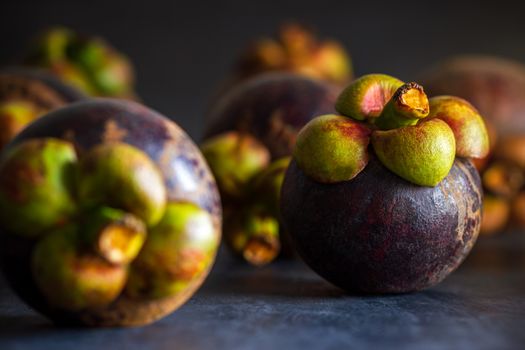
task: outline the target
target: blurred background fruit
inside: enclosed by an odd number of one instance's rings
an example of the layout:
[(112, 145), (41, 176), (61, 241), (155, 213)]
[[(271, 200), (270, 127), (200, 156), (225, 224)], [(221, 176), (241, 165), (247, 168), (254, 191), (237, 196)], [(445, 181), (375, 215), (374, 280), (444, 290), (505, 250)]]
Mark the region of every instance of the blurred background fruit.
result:
[(83, 35), (65, 27), (54, 27), (42, 32), (34, 38), (23, 61), (27, 65), (47, 70), (62, 80), (89, 95), (128, 98), (135, 99), (134, 86), (135, 82), (134, 69), (129, 59), (101, 37)]
[(428, 94), (447, 94), (460, 96), (471, 102), (486, 120), (491, 140), (491, 151), (486, 158), (476, 163), (481, 172), (485, 192), (484, 215), (481, 232), (487, 234), (497, 233), (511, 226), (524, 228), (525, 214), (523, 203), (525, 178), (525, 66), (518, 62), (498, 57), (477, 55), (479, 56), (459, 56), (448, 58), (422, 74), (422, 81)]
[(44, 71), (35, 69), (11, 67), (0, 69), (0, 150), (28, 124), (44, 114), (52, 110), (63, 106), (86, 97), (84, 95), (71, 86), (63, 83), (50, 74)]

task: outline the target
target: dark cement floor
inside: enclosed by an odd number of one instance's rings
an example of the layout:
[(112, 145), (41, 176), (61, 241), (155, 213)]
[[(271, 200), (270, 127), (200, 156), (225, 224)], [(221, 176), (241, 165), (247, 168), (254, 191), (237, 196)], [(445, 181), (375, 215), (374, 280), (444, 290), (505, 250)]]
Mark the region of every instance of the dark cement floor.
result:
[(0, 289), (0, 349), (225, 349), (332, 349), (355, 348), (394, 349), (525, 349), (525, 233), (515, 233), (510, 235), (480, 240), (464, 265), (440, 285), (422, 292), (407, 295), (363, 297), (347, 295), (324, 281), (299, 262), (281, 262), (262, 269), (254, 269), (233, 261), (226, 252), (222, 252), (211, 276), (200, 290), (186, 305), (170, 316), (150, 326), (130, 329), (59, 329), (20, 302), (2, 283)]

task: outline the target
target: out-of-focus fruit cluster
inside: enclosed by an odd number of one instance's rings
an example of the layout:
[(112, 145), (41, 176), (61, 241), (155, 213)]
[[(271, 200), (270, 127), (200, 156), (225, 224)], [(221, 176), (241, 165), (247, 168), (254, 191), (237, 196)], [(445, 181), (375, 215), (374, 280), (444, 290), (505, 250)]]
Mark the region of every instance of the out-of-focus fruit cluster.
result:
[(134, 70), (130, 61), (125, 55), (118, 51), (103, 39), (98, 37), (83, 36), (67, 28), (57, 27), (43, 32), (36, 38), (23, 64), (50, 71), (62, 80), (89, 95), (126, 98), (135, 98), (134, 87)]
[(284, 24), (275, 37), (268, 37), (257, 40), (243, 52), (235, 68), (236, 79), (242, 80), (264, 72), (275, 71), (284, 71), (301, 74), (314, 78), (319, 79), (341, 85), (347, 83), (352, 77), (352, 63), (349, 55), (341, 44), (333, 40), (321, 40), (312, 31), (301, 25), (293, 23)]
[(134, 91), (134, 69), (126, 56), (115, 49), (100, 37), (83, 36), (68, 28), (56, 27), (43, 32), (35, 39), (26, 56), (18, 65), (0, 70), (0, 150), (28, 124), (48, 112), (72, 102), (91, 96), (102, 96), (132, 99), (136, 98)]
[(292, 254), (285, 234), (280, 224), (279, 201), (281, 184), (299, 129), (317, 114), (334, 112), (333, 107), (338, 89), (327, 83), (296, 74), (279, 72), (262, 74), (243, 83), (222, 96), (210, 110), (205, 136), (201, 149), (218, 183), (224, 210), (224, 235), (226, 243), (232, 252), (255, 265), (262, 265), (270, 262), (282, 252), (284, 256)]
[(476, 162), (476, 165), (481, 172), (484, 189), (484, 211), (481, 232), (485, 234), (498, 233), (508, 227), (525, 227), (525, 66), (515, 62), (499, 58), (480, 56), (460, 56), (446, 60), (424, 74), (423, 79), (426, 88), (434, 94), (452, 94), (465, 98), (478, 108), (486, 120), (491, 140), (491, 150), (488, 156)]

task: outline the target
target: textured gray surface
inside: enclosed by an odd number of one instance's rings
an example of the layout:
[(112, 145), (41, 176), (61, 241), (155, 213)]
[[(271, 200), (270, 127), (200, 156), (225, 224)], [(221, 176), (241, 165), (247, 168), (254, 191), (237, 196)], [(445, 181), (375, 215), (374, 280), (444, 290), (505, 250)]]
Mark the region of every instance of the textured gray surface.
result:
[(230, 259), (228, 253), (223, 251), (212, 274), (202, 289), (182, 308), (170, 316), (150, 326), (130, 329), (58, 329), (25, 306), (2, 285), (0, 289), (0, 349), (86, 349), (99, 348), (130, 349), (324, 349), (359, 348), (390, 349), (398, 347), (409, 349), (524, 349), (525, 340), (525, 233), (516, 233), (510, 236), (481, 240), (464, 265), (440, 285), (420, 293), (390, 296), (350, 296), (320, 279), (299, 262), (282, 262), (263, 269), (253, 269)]

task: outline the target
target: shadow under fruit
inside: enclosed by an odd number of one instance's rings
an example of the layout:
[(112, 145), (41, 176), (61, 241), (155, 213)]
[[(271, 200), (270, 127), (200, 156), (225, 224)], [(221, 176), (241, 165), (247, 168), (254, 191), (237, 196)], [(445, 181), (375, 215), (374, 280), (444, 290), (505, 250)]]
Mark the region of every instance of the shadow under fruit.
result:
[(150, 323), (170, 313), (184, 303), (202, 283), (212, 266), (221, 235), (221, 211), (219, 195), (213, 178), (197, 147), (177, 125), (159, 114), (137, 103), (122, 100), (95, 99), (76, 103), (46, 115), (24, 130), (7, 148), (0, 163), (0, 189), (2, 256), (2, 267), (8, 280), (19, 296), (31, 306), (58, 324), (98, 326), (132, 326)]

